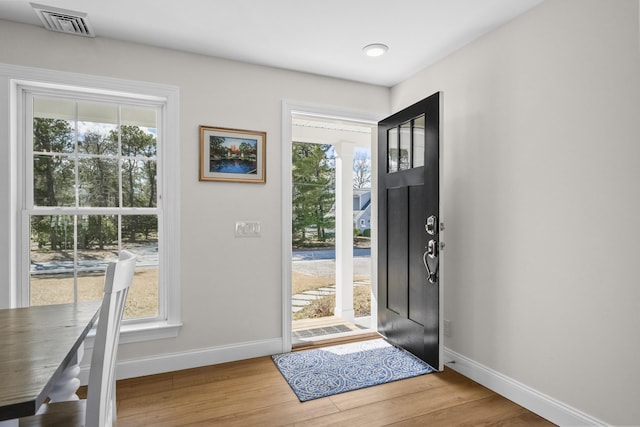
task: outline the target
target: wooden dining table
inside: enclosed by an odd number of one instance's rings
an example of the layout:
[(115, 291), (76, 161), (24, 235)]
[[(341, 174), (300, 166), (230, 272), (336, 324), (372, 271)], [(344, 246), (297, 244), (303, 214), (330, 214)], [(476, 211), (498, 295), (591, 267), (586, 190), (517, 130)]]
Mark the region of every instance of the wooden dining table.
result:
[(48, 398), (52, 401), (76, 399), (75, 393), (80, 383), (77, 377), (80, 371), (79, 364), (82, 357), (84, 340), (97, 320), (100, 301), (86, 303), (53, 305), (8, 309), (0, 309), (0, 426), (9, 425), (5, 420), (11, 420), (35, 414), (40, 406)]

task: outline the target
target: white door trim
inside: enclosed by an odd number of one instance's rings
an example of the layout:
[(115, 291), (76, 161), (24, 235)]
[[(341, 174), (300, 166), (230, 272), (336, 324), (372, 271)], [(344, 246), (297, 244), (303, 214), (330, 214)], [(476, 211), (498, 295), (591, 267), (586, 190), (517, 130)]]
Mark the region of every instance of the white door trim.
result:
[[(385, 117), (384, 113), (377, 114), (331, 106), (283, 100), (282, 105), (282, 137), (281, 150), (282, 158), (281, 162), (282, 200), (282, 323), (282, 352), (290, 352), (292, 347), (291, 286), (291, 224), (292, 216), (291, 211), (292, 189), (291, 172), (292, 126), (292, 114), (297, 113), (307, 115), (343, 120), (357, 121), (365, 123), (376, 124), (380, 118)], [(375, 252), (372, 246), (372, 266), (376, 264)], [(376, 171), (372, 170), (372, 185), (376, 180)], [(375, 148), (372, 144), (372, 158), (375, 154)], [(374, 279), (372, 275), (372, 289), (374, 285)], [(375, 193), (372, 188), (372, 197)], [(373, 247), (375, 241), (371, 240)]]

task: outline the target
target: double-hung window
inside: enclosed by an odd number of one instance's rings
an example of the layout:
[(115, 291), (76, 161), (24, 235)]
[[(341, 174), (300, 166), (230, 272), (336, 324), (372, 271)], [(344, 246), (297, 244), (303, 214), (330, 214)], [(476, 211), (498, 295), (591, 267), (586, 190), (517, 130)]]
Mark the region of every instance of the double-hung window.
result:
[(137, 254), (138, 262), (124, 314), (125, 319), (157, 318), (159, 314), (159, 225), (161, 209), (158, 204), (157, 166), (158, 148), (158, 108), (152, 105), (128, 104), (112, 101), (73, 99), (29, 93), (26, 98), (26, 134), (25, 227), (29, 230), (23, 237), (29, 258), (28, 289), (29, 305), (57, 304), (101, 299), (104, 273), (107, 263), (117, 258), (119, 251), (127, 249)]
[(158, 326), (164, 324), (174, 331), (163, 336), (174, 336), (179, 324), (179, 290), (176, 283), (179, 254), (176, 250), (177, 209), (169, 203), (177, 201), (177, 195), (168, 195), (166, 191), (176, 191), (177, 162), (170, 157), (178, 151), (166, 135), (176, 136), (177, 120), (168, 118), (168, 103), (177, 101), (165, 97), (91, 88), (23, 82), (16, 85), (18, 117), (17, 148), (19, 164), (16, 176), (19, 213), (17, 239), (19, 249), (17, 303), (22, 306), (81, 302), (102, 299), (104, 275), (108, 262), (117, 259), (119, 252), (126, 249), (137, 254), (137, 265), (125, 308), (123, 330), (144, 330), (144, 324), (153, 325), (154, 336), (161, 337)]

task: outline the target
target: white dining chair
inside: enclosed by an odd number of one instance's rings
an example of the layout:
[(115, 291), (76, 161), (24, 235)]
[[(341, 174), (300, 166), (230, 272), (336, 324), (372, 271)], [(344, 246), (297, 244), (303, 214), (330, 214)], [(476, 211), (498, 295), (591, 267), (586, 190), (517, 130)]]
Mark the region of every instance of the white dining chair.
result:
[(90, 366), (87, 396), (86, 400), (59, 402), (42, 405), (37, 414), (33, 416), (19, 419), (19, 426), (23, 427), (48, 426), (67, 426), (108, 427), (112, 426), (115, 415), (115, 376), (116, 358), (119, 340), (119, 332), (128, 290), (133, 278), (136, 260), (136, 255), (127, 251), (121, 251), (119, 260), (108, 265), (105, 276), (103, 301), (100, 310)]

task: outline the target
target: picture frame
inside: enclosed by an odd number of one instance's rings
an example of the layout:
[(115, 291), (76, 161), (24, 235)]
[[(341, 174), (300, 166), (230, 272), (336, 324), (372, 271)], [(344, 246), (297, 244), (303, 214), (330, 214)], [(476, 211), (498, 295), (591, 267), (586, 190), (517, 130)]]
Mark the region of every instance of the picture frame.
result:
[(200, 181), (217, 181), (255, 183), (266, 183), (266, 132), (225, 128), (200, 125), (200, 156), (199, 177)]

